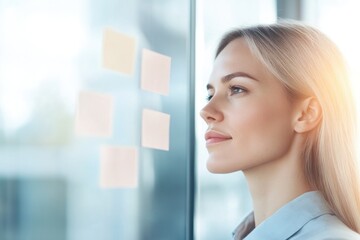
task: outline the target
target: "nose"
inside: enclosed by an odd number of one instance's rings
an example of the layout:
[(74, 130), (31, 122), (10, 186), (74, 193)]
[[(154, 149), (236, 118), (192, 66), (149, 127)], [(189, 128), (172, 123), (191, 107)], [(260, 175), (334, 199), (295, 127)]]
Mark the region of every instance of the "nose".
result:
[(221, 113), (214, 105), (209, 102), (200, 112), (200, 116), (204, 119), (207, 124), (212, 123), (210, 122), (215, 122), (222, 121), (223, 117), (222, 111)]

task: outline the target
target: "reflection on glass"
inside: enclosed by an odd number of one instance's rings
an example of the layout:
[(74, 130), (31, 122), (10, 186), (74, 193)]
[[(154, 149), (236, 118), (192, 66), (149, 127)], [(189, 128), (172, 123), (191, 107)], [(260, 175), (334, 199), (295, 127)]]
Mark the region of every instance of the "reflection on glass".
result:
[(66, 220), (66, 213), (67, 195), (66, 183), (63, 179), (47, 178), (0, 178), (0, 239), (14, 240), (19, 239), (48, 239), (49, 235), (53, 240), (61, 240), (66, 238), (67, 229)]
[[(89, 0), (69, 1), (21, 1), (0, 1), (0, 194), (0, 239), (8, 240), (43, 239), (64, 239), (68, 240), (99, 239), (105, 240), (126, 239), (185, 239), (187, 226), (187, 163), (190, 159), (188, 151), (189, 97), (188, 59), (187, 50), (190, 41), (189, 26), (190, 1), (175, 1), (145, 0), (133, 1), (119, 0), (99, 1)], [(81, 137), (74, 135), (76, 102), (80, 91), (91, 91), (112, 95), (114, 99), (113, 133), (111, 137)], [(137, 189), (100, 189), (100, 149), (102, 145), (134, 146), (139, 148), (139, 180)], [(101, 67), (103, 31), (107, 27), (137, 39), (137, 45), (134, 75), (121, 74)], [(140, 60), (142, 47), (172, 57), (171, 75), (168, 97), (140, 90)], [(171, 115), (169, 151), (141, 148), (141, 114), (143, 107)]]

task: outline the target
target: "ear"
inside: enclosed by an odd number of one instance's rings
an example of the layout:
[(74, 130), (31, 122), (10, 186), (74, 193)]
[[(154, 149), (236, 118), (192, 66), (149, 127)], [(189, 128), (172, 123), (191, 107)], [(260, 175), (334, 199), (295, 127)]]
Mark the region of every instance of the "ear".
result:
[(317, 99), (313, 97), (309, 97), (304, 100), (302, 100), (299, 104), (295, 115), (294, 130), (299, 133), (304, 133), (313, 130), (320, 122), (322, 118), (322, 109)]

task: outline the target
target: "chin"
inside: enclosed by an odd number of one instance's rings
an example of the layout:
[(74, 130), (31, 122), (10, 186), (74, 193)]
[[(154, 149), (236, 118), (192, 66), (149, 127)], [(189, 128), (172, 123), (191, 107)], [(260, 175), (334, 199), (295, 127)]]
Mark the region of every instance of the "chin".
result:
[(232, 173), (241, 170), (233, 167), (226, 164), (223, 163), (225, 162), (210, 160), (210, 158), (207, 162), (207, 168), (209, 172), (216, 174), (223, 174)]

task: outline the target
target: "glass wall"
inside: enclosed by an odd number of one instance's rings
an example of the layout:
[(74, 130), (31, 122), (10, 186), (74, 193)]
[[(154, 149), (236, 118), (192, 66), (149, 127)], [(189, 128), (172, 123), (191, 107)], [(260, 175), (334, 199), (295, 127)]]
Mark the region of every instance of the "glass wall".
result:
[[(191, 136), (190, 132), (191, 98), (189, 70), (190, 22), (190, 1), (162, 0), (105, 0), (21, 1), (0, 0), (0, 240), (69, 240), (100, 239), (104, 240), (127, 239), (187, 239), (191, 214), (189, 210), (188, 165), (192, 159), (190, 150)], [(80, 90), (111, 95), (114, 102), (113, 131), (111, 137), (81, 137), (74, 134), (76, 109)], [(134, 146), (139, 152), (138, 186), (134, 188), (122, 188), (108, 189), (99, 187), (100, 171), (100, 148), (105, 145)], [(133, 75), (120, 74), (102, 67), (102, 41), (105, 27), (137, 39), (135, 70)], [(140, 90), (141, 53), (143, 48), (171, 57), (170, 95), (166, 96)], [(141, 111), (145, 108), (170, 114), (170, 138), (169, 152), (141, 147)]]

